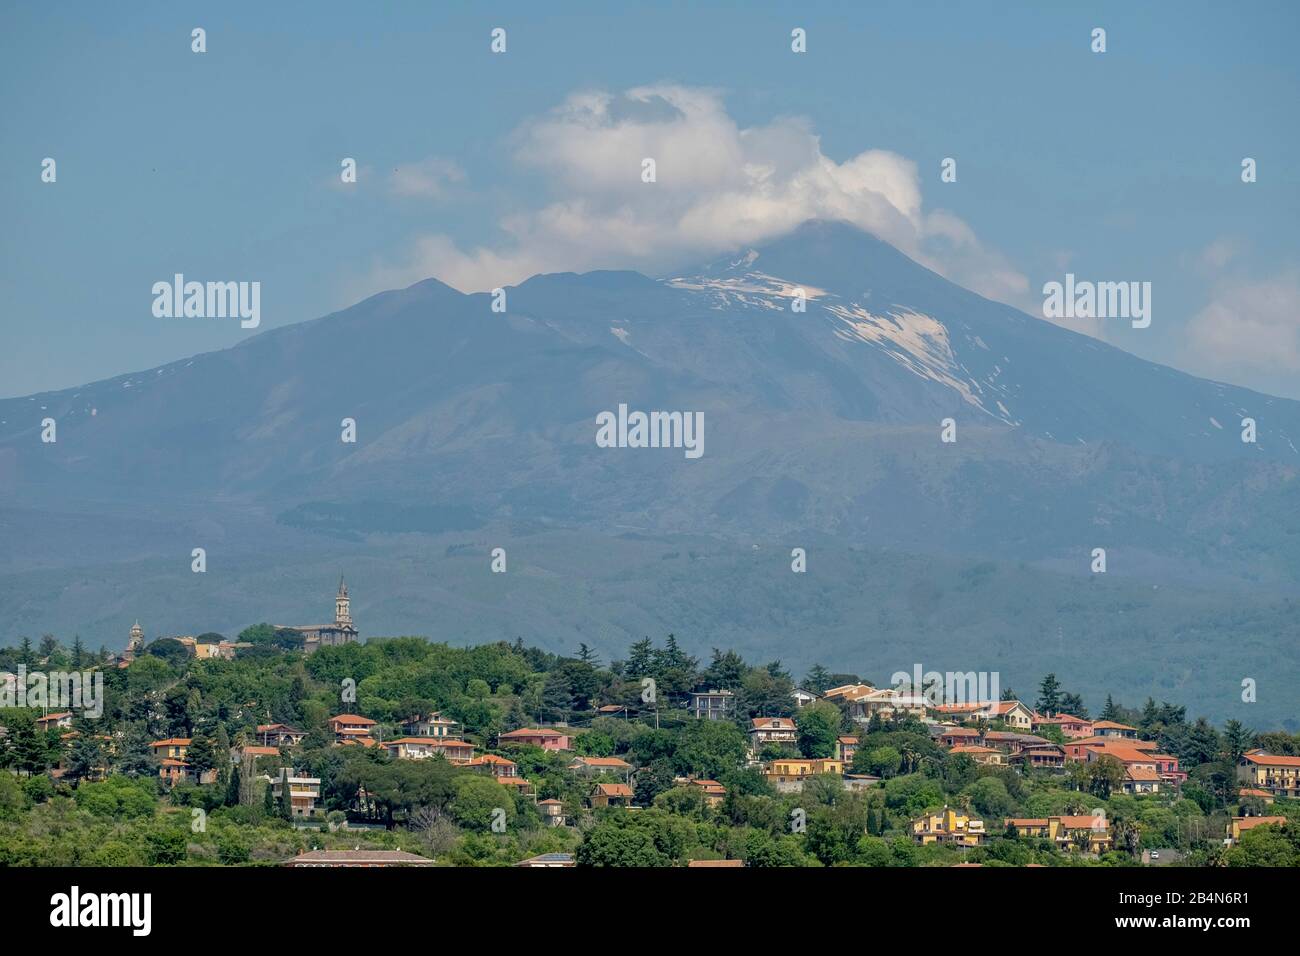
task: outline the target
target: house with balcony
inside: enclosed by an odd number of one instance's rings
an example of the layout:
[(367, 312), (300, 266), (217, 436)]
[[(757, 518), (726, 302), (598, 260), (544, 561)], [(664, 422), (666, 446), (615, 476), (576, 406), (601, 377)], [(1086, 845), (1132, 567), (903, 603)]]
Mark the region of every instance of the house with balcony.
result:
[(560, 731), (552, 729), (530, 729), (523, 728), (498, 735), (498, 743), (503, 744), (514, 744), (534, 746), (550, 751), (568, 751), (572, 749), (570, 736)]
[(288, 786), (292, 815), (296, 817), (309, 817), (315, 814), (321, 791), (321, 779), (303, 774), (288, 768), (281, 768), (279, 776), (271, 780), (272, 796), (278, 806), (284, 795), (284, 788)]
[(734, 711), (735, 699), (732, 691), (714, 689), (701, 692), (692, 692), (689, 696), (687, 708), (691, 715), (697, 719), (718, 720), (729, 719)]
[(412, 737), (431, 738), (461, 738), (460, 726), (458, 722), (444, 717), (437, 711), (426, 715), (422, 714), (413, 715), (403, 722), (402, 727), (404, 733)]
[(1079, 850), (1094, 853), (1104, 853), (1113, 847), (1113, 827), (1104, 815), (1063, 815), (1044, 818), (1006, 818), (1005, 827), (1013, 828), (1017, 836), (1051, 841), (1059, 849), (1066, 852)]
[(1239, 783), (1249, 788), (1266, 791), (1273, 796), (1290, 799), (1300, 798), (1300, 757), (1271, 755), (1257, 749), (1244, 754), (1238, 761), (1237, 778)]
[(270, 723), (256, 726), (256, 738), (260, 745), (268, 747), (298, 746), (307, 735), (305, 732), (281, 723)]
[(844, 769), (844, 761), (834, 759), (783, 758), (770, 761), (761, 773), (771, 786), (780, 793), (788, 793), (801, 792), (807, 779), (818, 774), (832, 774), (843, 777)]
[(781, 746), (793, 748), (797, 746), (798, 732), (794, 721), (787, 717), (757, 717), (751, 719), (748, 735), (750, 752), (759, 754), (766, 746)]
[(473, 745), (462, 741), (443, 738), (426, 738), (404, 737), (384, 742), (380, 745), (394, 758), (404, 760), (416, 760), (442, 756), (450, 763), (457, 765), (468, 765), (473, 757)]
[(569, 770), (583, 776), (592, 777), (604, 774), (609, 774), (621, 777), (626, 783), (633, 769), (632, 765), (620, 758), (612, 757), (577, 756), (568, 765)]
[(938, 844), (968, 848), (982, 845), (987, 839), (983, 821), (945, 806), (942, 810), (926, 814), (911, 821), (910, 829), (914, 842), (920, 845)]
[(356, 714), (344, 714), (329, 718), (327, 723), (331, 731), (336, 736), (336, 744), (351, 739), (371, 737), (373, 727), (378, 723), (374, 720)]
[(1044, 743), (1039, 745), (1026, 747), (1010, 759), (1023, 767), (1055, 771), (1063, 770), (1066, 762), (1066, 758), (1063, 748), (1057, 745), (1049, 743)]

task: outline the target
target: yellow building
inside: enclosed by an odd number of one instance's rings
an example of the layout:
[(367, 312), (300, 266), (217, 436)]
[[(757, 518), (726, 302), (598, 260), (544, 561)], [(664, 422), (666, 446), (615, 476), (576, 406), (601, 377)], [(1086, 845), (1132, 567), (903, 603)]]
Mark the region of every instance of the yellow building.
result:
[(1256, 817), (1235, 817), (1229, 820), (1227, 826), (1226, 843), (1233, 845), (1238, 844), (1243, 833), (1258, 826), (1276, 826), (1283, 829), (1287, 824), (1287, 818), (1283, 816), (1260, 816)]
[(949, 807), (945, 807), (940, 811), (927, 814), (910, 822), (914, 842), (921, 845), (937, 844), (970, 847), (982, 845), (986, 839), (983, 820), (974, 819)]
[(765, 779), (779, 792), (799, 792), (808, 778), (820, 774), (831, 774), (842, 776), (844, 772), (844, 761), (835, 759), (784, 758), (771, 761), (763, 772)]
[(1064, 815), (1045, 818), (1006, 818), (1005, 825), (1014, 827), (1018, 836), (1050, 840), (1061, 850), (1085, 849), (1089, 852), (1097, 853), (1106, 852), (1112, 848), (1112, 833), (1110, 823), (1104, 816), (1076, 815)]
[(1240, 783), (1254, 789), (1266, 790), (1275, 797), (1300, 798), (1300, 756), (1273, 756), (1260, 751), (1253, 751), (1242, 756), (1238, 764), (1237, 776)]

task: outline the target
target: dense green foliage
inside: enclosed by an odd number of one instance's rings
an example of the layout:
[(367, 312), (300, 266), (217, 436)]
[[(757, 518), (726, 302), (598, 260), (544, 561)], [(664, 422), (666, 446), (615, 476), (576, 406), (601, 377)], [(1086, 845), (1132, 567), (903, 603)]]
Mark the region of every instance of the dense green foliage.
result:
[[(947, 865), (962, 859), (994, 865), (1131, 865), (1144, 849), (1177, 849), (1188, 864), (1293, 865), (1300, 861), (1297, 827), (1260, 827), (1226, 851), (1221, 841), (1229, 816), (1245, 812), (1293, 816), (1299, 807), (1281, 799), (1272, 807), (1236, 797), (1235, 760), (1249, 747), (1300, 755), (1300, 738), (1284, 733), (1257, 734), (1232, 721), (1220, 730), (1166, 703), (1129, 710), (1108, 699), (1100, 714), (1138, 726), (1191, 773), (1180, 794), (1124, 795), (1107, 759), (1055, 773), (976, 764), (968, 755), (948, 753), (917, 720), (854, 722), (836, 704), (822, 701), (796, 712), (791, 677), (778, 662), (753, 667), (733, 652), (716, 651), (706, 665), (688, 656), (671, 636), (659, 647), (648, 639), (632, 644), (625, 659), (604, 665), (587, 646), (565, 658), (515, 642), (460, 648), (404, 637), (322, 649), (309, 656), (287, 648), (274, 628), (258, 624), (239, 635), (253, 645), (231, 660), (193, 660), (158, 641), (128, 668), (104, 667), (106, 694), (102, 718), (75, 717), (72, 730), (38, 730), (34, 710), (4, 710), (0, 781), (0, 865), (177, 865), (277, 863), (309, 847), (400, 847), (454, 865), (505, 865), (542, 852), (571, 852), (585, 866), (672, 866), (694, 859), (743, 859), (749, 866)], [(327, 722), (331, 714), (356, 713), (375, 719), (380, 740), (402, 736), (402, 720), (436, 710), (457, 722), (477, 751), (506, 755), (532, 787), (522, 794), (484, 773), (442, 760), (394, 761), (380, 747), (338, 747)], [(753, 716), (795, 716), (798, 741), (790, 750), (770, 746), (761, 756), (830, 757), (843, 733), (860, 738), (850, 771), (880, 779), (851, 791), (835, 776), (812, 777), (800, 793), (776, 793), (748, 754), (745, 730)], [(1101, 808), (1115, 829), (1117, 849), (1096, 858), (1002, 831), (1003, 817), (1094, 813)], [(947, 804), (988, 820), (989, 843), (969, 851), (912, 844), (908, 820)], [(618, 757), (631, 765), (632, 809), (588, 807), (595, 779), (568, 768), (575, 754)], [(322, 779), (319, 815), (309, 821), (293, 820), (286, 800), (273, 800), (268, 781), (286, 767)], [(102, 657), (49, 641), (0, 651), (0, 668), (98, 666)], [(149, 742), (170, 737), (190, 738), (190, 767), (215, 772), (215, 783), (163, 785)], [(288, 723), (307, 735), (299, 746), (239, 762), (230, 754), (254, 740), (257, 724)], [(573, 754), (499, 743), (497, 734), (540, 724), (563, 724), (573, 741)], [(734, 720), (693, 720), (683, 706), (692, 688), (724, 688), (734, 692)], [(1085, 703), (1048, 675), (1037, 702), (1086, 710)], [(548, 827), (536, 803), (560, 800), (569, 826)], [(805, 683), (818, 689), (855, 678), (814, 667)], [(726, 796), (712, 806), (693, 779), (717, 780)]]

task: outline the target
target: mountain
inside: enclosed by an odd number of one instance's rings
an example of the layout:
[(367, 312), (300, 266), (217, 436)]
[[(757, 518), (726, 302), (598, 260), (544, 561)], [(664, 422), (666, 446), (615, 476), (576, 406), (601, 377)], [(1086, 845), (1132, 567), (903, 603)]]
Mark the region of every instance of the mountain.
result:
[[(464, 295), (433, 279), (373, 297), (335, 315), (254, 335), (237, 347), (69, 390), (0, 402), (0, 607), (6, 640), (55, 628), (119, 645), (135, 615), (168, 633), (319, 617), (339, 568), (346, 565), (363, 633), (423, 633), (456, 641), (519, 635), (567, 651), (581, 639), (616, 657), (643, 629), (674, 630), (697, 652), (722, 641), (802, 667), (816, 659), (844, 669), (909, 669), (916, 657), (941, 669), (981, 670), (981, 657), (1000, 658), (1021, 685), (1052, 663), (1043, 635), (1109, 657), (1132, 641), (1132, 622), (1159, 654), (1123, 652), (1147, 663), (1109, 689), (1207, 695), (1213, 676), (1171, 678), (1160, 668), (1240, 667), (1241, 647), (1255, 647), (1261, 674), (1296, 627), (1291, 599), (1300, 576), (1300, 404), (1182, 374), (965, 291), (847, 223), (812, 221), (778, 240), (660, 280), (629, 272), (540, 275), (507, 290), (504, 314), (487, 294)], [(690, 459), (678, 448), (605, 448), (596, 443), (598, 414), (627, 409), (703, 413), (704, 455)], [(490, 575), (486, 554), (500, 545), (511, 555), (507, 575)], [(1213, 691), (1228, 709), (1240, 679), (1233, 669)], [(809, 574), (790, 574), (790, 548), (809, 549)], [(208, 548), (209, 573), (190, 574), (191, 547)], [(58, 442), (40, 442), (40, 419), (58, 420)], [(1093, 548), (1107, 549), (1107, 574), (1089, 573)], [(1242, 417), (1258, 421), (1258, 442), (1240, 441)], [(357, 443), (340, 441), (343, 418), (356, 420)], [(940, 442), (942, 419), (956, 421), (957, 442)], [(1087, 678), (1101, 688), (1107, 667), (1092, 661)], [(885, 646), (898, 661), (871, 660)]]

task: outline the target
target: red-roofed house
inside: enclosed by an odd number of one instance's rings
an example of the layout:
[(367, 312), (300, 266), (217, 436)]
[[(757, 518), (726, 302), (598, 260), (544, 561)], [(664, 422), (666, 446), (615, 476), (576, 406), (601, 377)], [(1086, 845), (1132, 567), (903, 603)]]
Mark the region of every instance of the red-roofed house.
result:
[(372, 729), (378, 722), (365, 717), (353, 714), (343, 714), (330, 718), (327, 723), (339, 742), (351, 737), (370, 737)]
[(1092, 733), (1097, 736), (1135, 739), (1139, 733), (1137, 728), (1117, 722), (1106, 720), (1098, 720), (1092, 724)]
[(1053, 841), (1060, 849), (1068, 851), (1082, 849), (1095, 853), (1105, 852), (1112, 847), (1112, 828), (1104, 813), (1095, 817), (1088, 815), (1066, 815), (1043, 818), (1006, 818), (1004, 826), (1014, 827), (1018, 836)]
[(71, 727), (73, 718), (73, 713), (65, 711), (49, 714), (35, 720), (35, 723), (38, 729), (45, 731), (55, 728), (67, 729)]
[(257, 737), (262, 746), (277, 747), (284, 745), (296, 746), (307, 736), (305, 732), (281, 723), (257, 725), (256, 731)]
[(1242, 833), (1259, 826), (1275, 826), (1283, 829), (1287, 824), (1287, 818), (1283, 816), (1259, 816), (1257, 817), (1234, 817), (1227, 823), (1227, 835), (1225, 840), (1226, 844), (1234, 845), (1239, 842)]
[(1238, 762), (1237, 777), (1239, 782), (1252, 788), (1268, 791), (1273, 796), (1293, 799), (1300, 798), (1300, 756), (1273, 756), (1258, 750), (1254, 750), (1242, 756)]
[(796, 746), (798, 739), (798, 732), (794, 721), (786, 717), (757, 717), (751, 719), (751, 725), (748, 731), (751, 752), (757, 753), (769, 744), (779, 746)]
[(603, 757), (577, 756), (568, 766), (569, 770), (587, 776), (593, 776), (605, 773), (615, 774), (622, 777), (626, 781), (633, 768), (628, 762), (616, 757)]
[(382, 743), (383, 748), (397, 759), (425, 759), (437, 756), (444, 756), (450, 764), (467, 765), (473, 757), (473, 745), (462, 741), (439, 738), (422, 738), (404, 737)]
[(554, 730), (538, 729), (519, 729), (498, 736), (499, 743), (505, 744), (509, 743), (536, 746), (544, 750), (555, 751), (567, 751), (571, 749), (571, 738), (567, 735)]
[(589, 803), (592, 808), (616, 806), (625, 807), (630, 804), (633, 794), (632, 790), (627, 784), (617, 783), (596, 783), (589, 798)]

